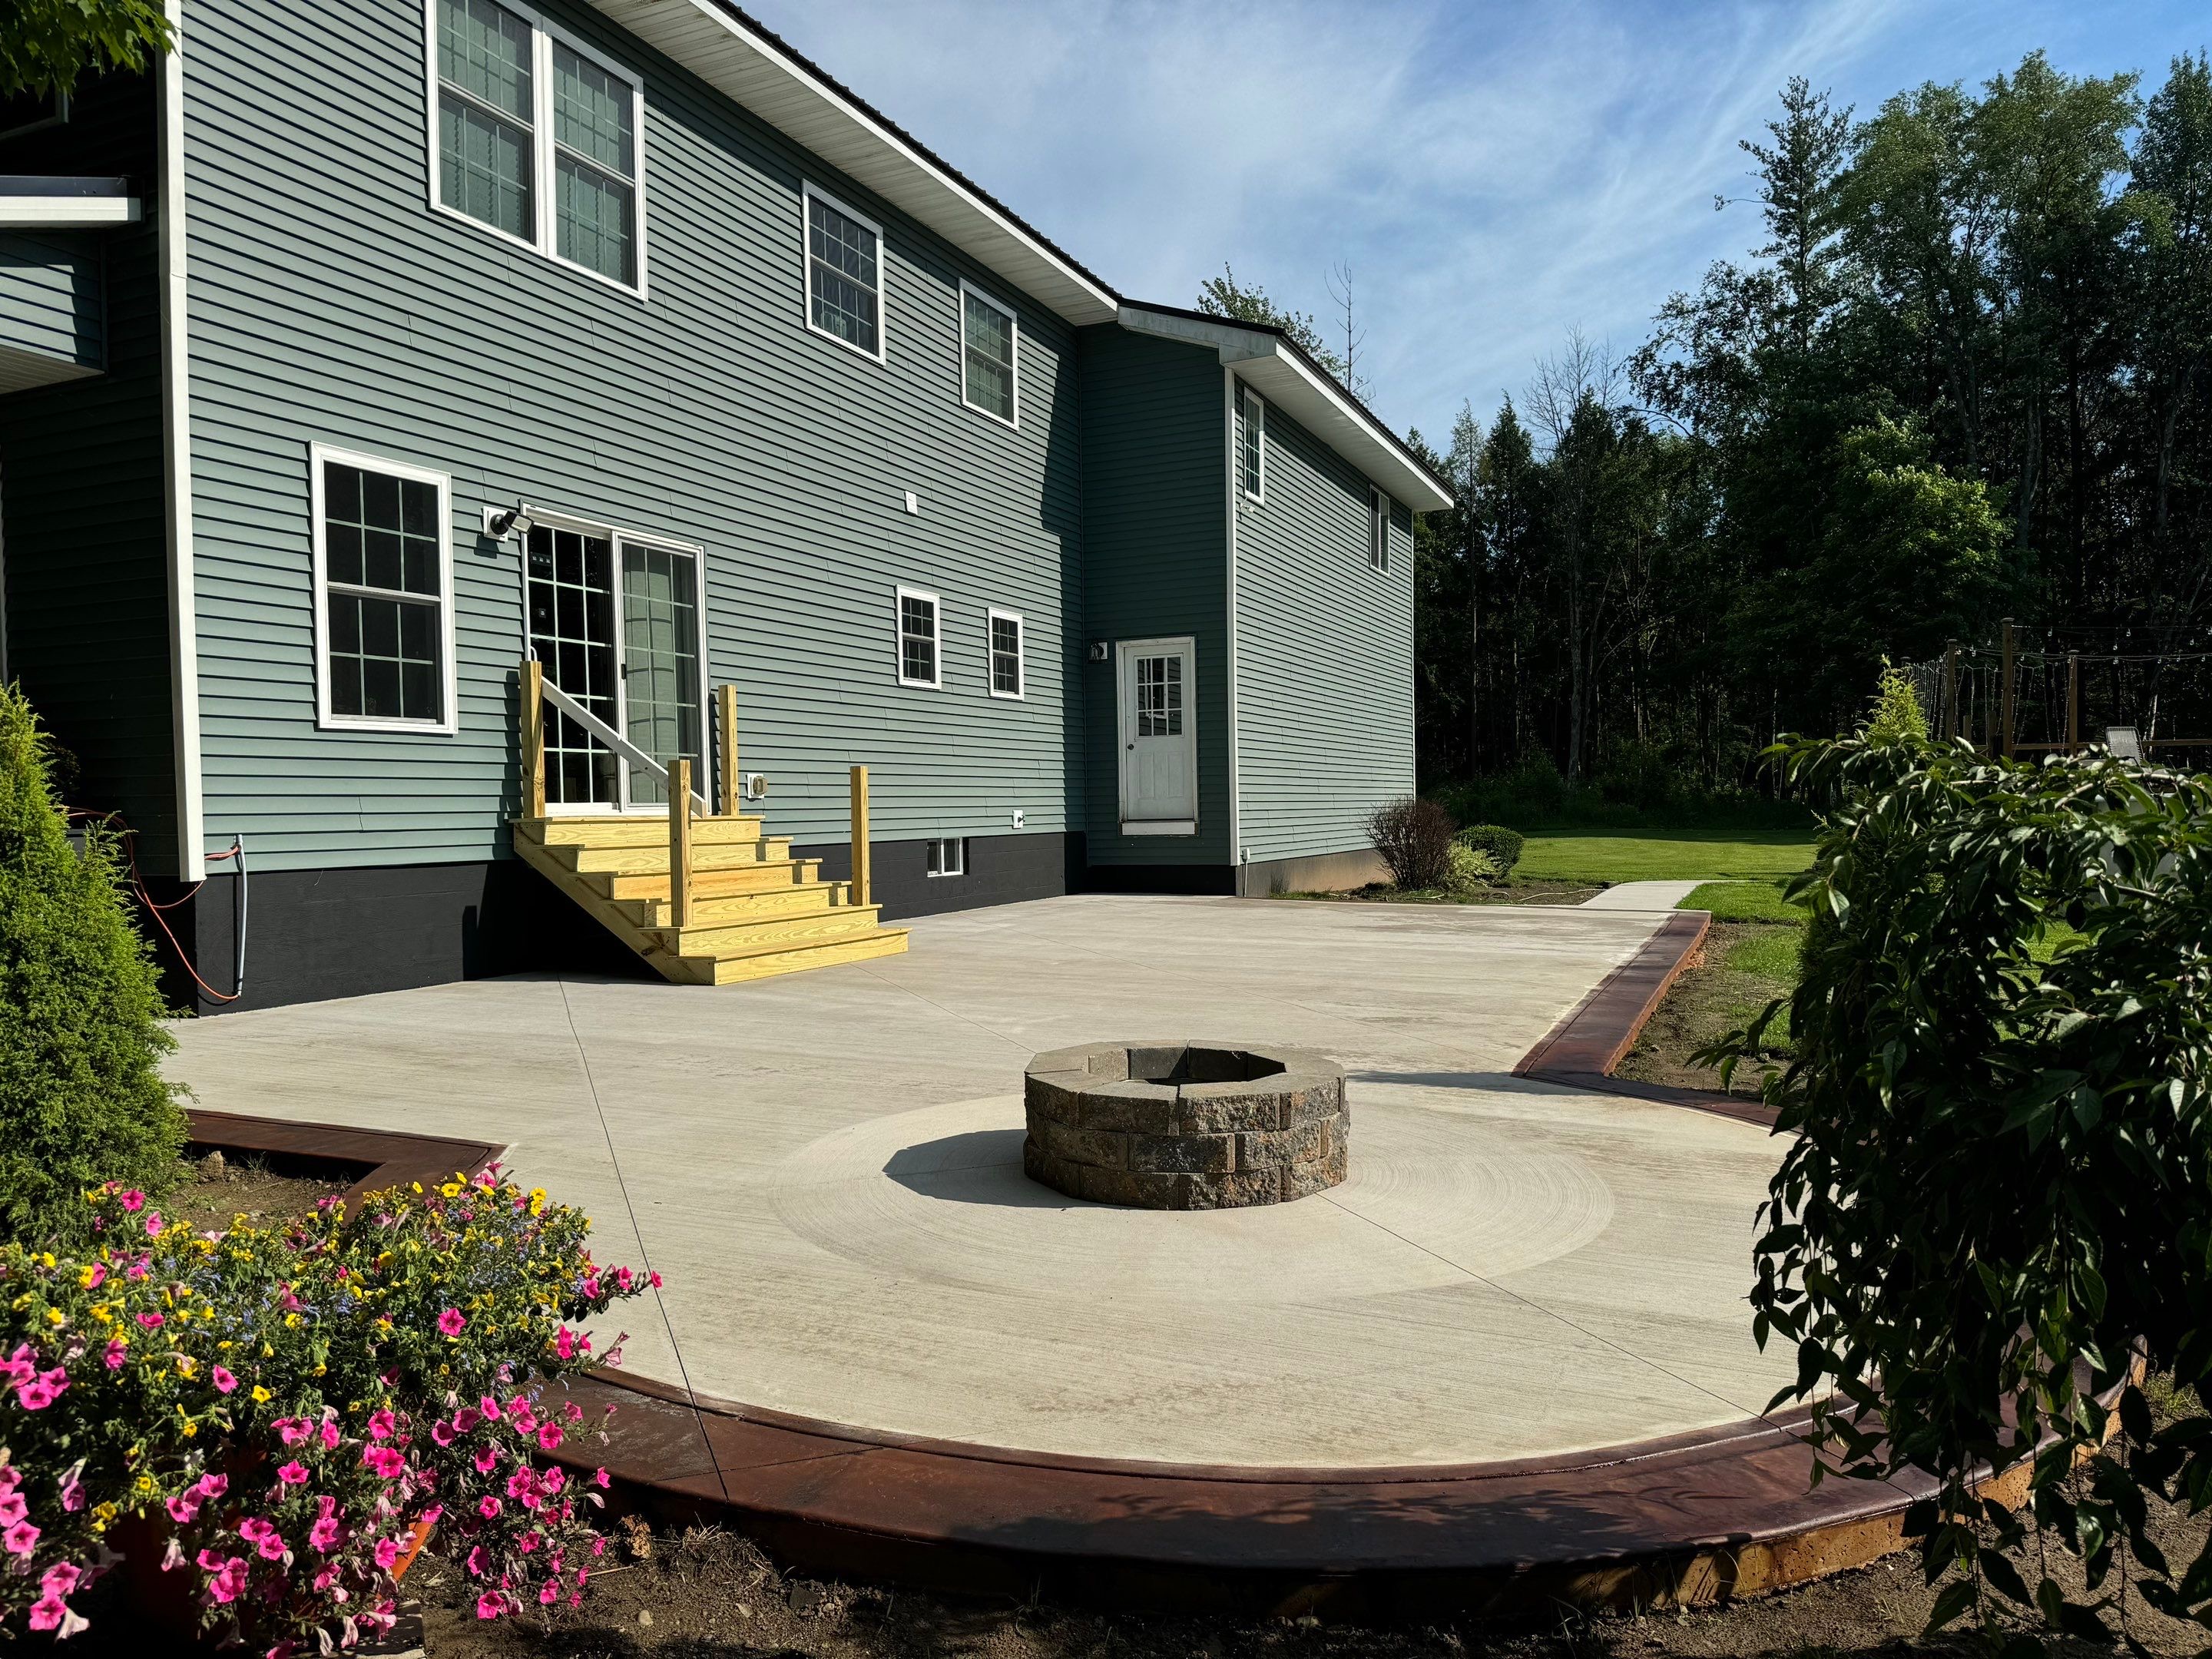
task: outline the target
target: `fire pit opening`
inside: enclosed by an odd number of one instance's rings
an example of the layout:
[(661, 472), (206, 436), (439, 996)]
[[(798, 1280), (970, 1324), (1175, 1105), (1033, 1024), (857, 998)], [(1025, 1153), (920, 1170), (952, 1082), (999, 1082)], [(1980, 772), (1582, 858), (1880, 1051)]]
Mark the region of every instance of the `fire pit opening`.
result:
[(1342, 1068), (1322, 1055), (1302, 1050), (1163, 1042), (1085, 1045), (1038, 1054), (1026, 1071), (1024, 1169), (1030, 1178), (1071, 1197), (1123, 1206), (1184, 1210), (1248, 1206), (1289, 1201), (1340, 1183), (1347, 1170), (1349, 1120)]

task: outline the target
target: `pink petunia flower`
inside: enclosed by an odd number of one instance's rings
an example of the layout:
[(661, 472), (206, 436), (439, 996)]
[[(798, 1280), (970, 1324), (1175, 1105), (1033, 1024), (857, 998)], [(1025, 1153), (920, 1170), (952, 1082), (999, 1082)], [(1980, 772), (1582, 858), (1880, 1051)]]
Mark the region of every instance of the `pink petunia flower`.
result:
[(219, 1393), (227, 1395), (238, 1387), (238, 1380), (234, 1375), (221, 1364), (216, 1364), (211, 1368), (210, 1376), (214, 1386)]
[(399, 1542), (395, 1538), (386, 1537), (378, 1540), (374, 1551), (374, 1558), (379, 1569), (389, 1572), (397, 1563), (400, 1551)]
[(661, 1275), (656, 1271), (648, 1271), (647, 1280), (651, 1287), (657, 1290), (661, 1288), (663, 1282)]
[(488, 1444), (480, 1449), (474, 1457), (474, 1465), (479, 1474), (489, 1474), (497, 1463), (497, 1453), (495, 1447)]
[[(212, 1566), (207, 1586), (208, 1594), (216, 1604), (227, 1604), (238, 1599), (246, 1590), (248, 1565), (244, 1558), (233, 1557), (222, 1559)], [(202, 1551), (199, 1559), (204, 1569), (210, 1566), (210, 1552)]]
[(172, 1520), (180, 1525), (189, 1524), (196, 1519), (201, 1504), (194, 1496), (188, 1492), (169, 1498), (165, 1500), (165, 1507)]
[(472, 1577), (483, 1577), (488, 1571), (489, 1559), (481, 1544), (471, 1547), (465, 1563), (467, 1571)]
[(434, 1424), (431, 1433), (434, 1443), (441, 1449), (450, 1446), (457, 1437), (451, 1425), (445, 1419), (441, 1419)]
[(487, 1494), (477, 1505), (479, 1515), (487, 1520), (497, 1518), (502, 1511), (503, 1506), (500, 1499), (495, 1496)]
[(538, 1599), (541, 1605), (551, 1605), (560, 1598), (560, 1587), (557, 1578), (550, 1578), (540, 1589)]
[(326, 1417), (320, 1428), (321, 1442), (326, 1449), (336, 1449), (341, 1443), (341, 1433), (334, 1419)]
[(457, 1434), (466, 1434), (475, 1428), (483, 1419), (482, 1414), (473, 1407), (464, 1406), (455, 1411), (453, 1420), (453, 1427)]
[(498, 1619), (506, 1610), (505, 1597), (498, 1591), (488, 1591), (479, 1595), (477, 1606), (477, 1617), (483, 1621)]
[(42, 1531), (26, 1518), (9, 1526), (3, 1534), (0, 1534), (0, 1547), (4, 1547), (8, 1553), (27, 1559), (35, 1547)]
[(216, 1472), (203, 1474), (191, 1490), (206, 1502), (220, 1498), (228, 1492), (228, 1476)]
[(439, 1331), (449, 1338), (459, 1337), (466, 1324), (466, 1320), (457, 1308), (449, 1307), (441, 1312), (436, 1322)]
[(63, 1628), (74, 1620), (76, 1630), (82, 1628), (85, 1621), (71, 1613), (62, 1597), (48, 1594), (34, 1601), (28, 1612), (28, 1627), (34, 1632), (55, 1631), (58, 1637), (73, 1632)]
[(557, 1425), (549, 1420), (542, 1425), (538, 1431), (537, 1438), (541, 1449), (550, 1452), (556, 1449), (562, 1444), (563, 1437), (562, 1431)]
[(564, 1360), (571, 1358), (575, 1352), (574, 1333), (564, 1325), (558, 1332), (556, 1340), (556, 1358)]
[(111, 1340), (104, 1351), (103, 1358), (105, 1367), (111, 1370), (119, 1370), (125, 1362), (126, 1352), (125, 1345), (120, 1340)]
[(105, 1262), (94, 1262), (90, 1267), (85, 1282), (88, 1289), (98, 1289), (108, 1277), (108, 1267)]
[(166, 1316), (158, 1311), (140, 1312), (136, 1317), (137, 1322), (145, 1328), (151, 1329), (161, 1328), (166, 1322)]
[(604, 1490), (611, 1487), (611, 1478), (607, 1470), (603, 1467), (596, 1469), (592, 1478), (596, 1485)]
[(120, 1199), (121, 1206), (127, 1212), (135, 1212), (142, 1209), (146, 1202), (143, 1192), (134, 1188), (123, 1193)]
[(280, 1467), (276, 1472), (279, 1482), (283, 1485), (295, 1486), (306, 1484), (309, 1478), (309, 1472), (304, 1465), (295, 1459)]
[(288, 1447), (295, 1446), (308, 1438), (313, 1432), (313, 1425), (306, 1419), (298, 1418), (278, 1419), (274, 1425), (283, 1444)]
[(482, 1417), (485, 1419), (496, 1422), (501, 1419), (501, 1410), (495, 1398), (488, 1395), (480, 1399), (479, 1408)]
[(320, 1553), (329, 1554), (337, 1545), (342, 1529), (335, 1516), (325, 1516), (312, 1523), (308, 1534), (309, 1546)]
[(0, 1497), (0, 1528), (10, 1526), (25, 1518), (27, 1513), (27, 1506), (25, 1499), (18, 1493), (11, 1491)]
[(16, 1395), (18, 1403), (26, 1410), (35, 1411), (44, 1409), (52, 1404), (61, 1391), (42, 1379), (35, 1379), (19, 1386)]
[(380, 1408), (371, 1414), (368, 1421), (367, 1432), (371, 1439), (380, 1441), (392, 1437), (396, 1431), (397, 1425), (395, 1414), (388, 1408)]
[(149, 1212), (144, 1221), (144, 1230), (149, 1237), (158, 1237), (164, 1230), (164, 1223), (158, 1212)]
[(73, 1564), (58, 1563), (49, 1567), (40, 1577), (40, 1589), (45, 1595), (64, 1599), (73, 1592), (82, 1578), (82, 1570)]

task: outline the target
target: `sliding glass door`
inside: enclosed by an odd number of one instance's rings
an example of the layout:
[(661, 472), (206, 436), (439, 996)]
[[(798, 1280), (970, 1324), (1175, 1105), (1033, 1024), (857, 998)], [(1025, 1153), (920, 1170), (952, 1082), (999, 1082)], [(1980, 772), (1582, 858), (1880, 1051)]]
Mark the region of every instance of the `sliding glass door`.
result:
[[(699, 561), (696, 553), (593, 532), (538, 525), (529, 533), (525, 556), (528, 641), (548, 679), (664, 765), (679, 756), (702, 762), (704, 722)], [(658, 778), (635, 771), (572, 718), (554, 710), (546, 722), (547, 803), (570, 811), (665, 805), (665, 793)]]

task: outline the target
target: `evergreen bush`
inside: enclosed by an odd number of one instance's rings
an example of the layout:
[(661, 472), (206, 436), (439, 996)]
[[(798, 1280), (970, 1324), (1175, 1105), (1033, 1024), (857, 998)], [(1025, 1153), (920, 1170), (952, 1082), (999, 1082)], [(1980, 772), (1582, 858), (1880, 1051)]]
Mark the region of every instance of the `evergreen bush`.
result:
[(149, 946), (131, 923), (115, 840), (95, 829), (76, 847), (48, 781), (43, 738), (29, 704), (14, 687), (0, 687), (0, 1237), (25, 1239), (77, 1224), (85, 1190), (111, 1180), (155, 1188), (167, 1184), (186, 1133), (184, 1113), (157, 1065), (174, 1044), (161, 1023), (165, 1012)]
[(1495, 862), (1501, 878), (1518, 862), (1525, 845), (1525, 837), (1517, 831), (1500, 825), (1479, 823), (1459, 830), (1455, 838), (1458, 845), (1486, 855)]

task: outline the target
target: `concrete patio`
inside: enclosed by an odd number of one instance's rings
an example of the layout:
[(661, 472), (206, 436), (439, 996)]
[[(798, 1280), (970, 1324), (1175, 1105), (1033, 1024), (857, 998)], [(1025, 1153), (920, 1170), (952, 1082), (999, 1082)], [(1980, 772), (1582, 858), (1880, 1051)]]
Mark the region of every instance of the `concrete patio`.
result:
[[(547, 977), (485, 981), (186, 1023), (172, 1069), (209, 1109), (507, 1141), (517, 1174), (593, 1215), (601, 1258), (659, 1269), (665, 1290), (623, 1309), (631, 1369), (723, 1398), (868, 1429), (1082, 1456), (1281, 1467), (1462, 1463), (1619, 1444), (1753, 1416), (1794, 1370), (1790, 1353), (1754, 1349), (1745, 1302), (1753, 1215), (1778, 1152), (1762, 1130), (1699, 1111), (1514, 1079), (1511, 1066), (1662, 920), (1635, 912), (1085, 896), (917, 921), (910, 955), (724, 990)], [(1351, 1179), (1329, 1192), (1267, 1210), (1163, 1213), (1082, 1205), (1026, 1182), (1020, 1171), (1022, 1066), (1036, 1051), (1085, 1041), (1188, 1037), (1289, 1044), (1325, 1051), (1348, 1068), (1352, 1119)]]

